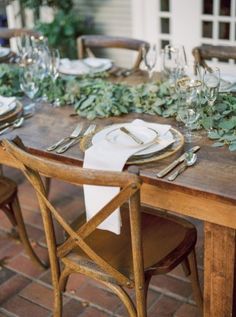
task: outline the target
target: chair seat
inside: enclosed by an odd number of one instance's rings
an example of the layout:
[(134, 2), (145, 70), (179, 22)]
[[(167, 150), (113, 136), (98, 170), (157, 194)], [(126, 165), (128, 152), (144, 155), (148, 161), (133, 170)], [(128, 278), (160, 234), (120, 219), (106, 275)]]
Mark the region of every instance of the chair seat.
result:
[(12, 196), (16, 194), (17, 190), (17, 186), (15, 182), (8, 178), (1, 176), (0, 179), (0, 206), (7, 204), (12, 198)]
[[(195, 227), (190, 223), (187, 220), (146, 207), (142, 207), (142, 232), (144, 259), (144, 267), (146, 273), (151, 270), (156, 274), (160, 274), (168, 272), (182, 261), (185, 256), (191, 251), (196, 242), (197, 233)], [(89, 246), (98, 254), (115, 268), (121, 272), (126, 276), (133, 280), (133, 271), (129, 221), (128, 212), (128, 208), (122, 208), (121, 212), (122, 222), (121, 235), (116, 235), (108, 231), (96, 229), (86, 240)], [(78, 247), (61, 260), (69, 266), (74, 267), (75, 263), (79, 266), (76, 268), (80, 271), (79, 267), (95, 271), (103, 279), (115, 283), (114, 279), (109, 276), (90, 260), (82, 250)]]

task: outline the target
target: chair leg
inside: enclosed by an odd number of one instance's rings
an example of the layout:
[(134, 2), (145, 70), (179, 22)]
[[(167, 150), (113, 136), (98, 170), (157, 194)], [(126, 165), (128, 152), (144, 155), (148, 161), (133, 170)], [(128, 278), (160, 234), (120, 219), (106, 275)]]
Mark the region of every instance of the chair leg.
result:
[(200, 286), (198, 273), (197, 266), (195, 250), (193, 250), (188, 256), (188, 261), (190, 269), (191, 275), (190, 273), (190, 277), (192, 284), (193, 294), (196, 302), (198, 306), (200, 312), (202, 317), (203, 311), (203, 301), (202, 292)]
[(148, 274), (148, 276), (146, 273), (145, 278), (145, 289), (144, 290), (145, 294), (144, 292), (145, 296), (145, 297), (147, 301), (148, 292), (149, 284), (151, 280), (152, 276), (152, 274)]
[(60, 291), (64, 292), (66, 289), (67, 282), (70, 275), (73, 271), (70, 268), (66, 267), (62, 272), (60, 276), (59, 283), (59, 285)]
[(185, 276), (189, 276), (191, 274), (190, 270), (189, 263), (188, 259), (184, 259), (182, 263), (181, 264), (182, 268), (184, 272)]
[(46, 177), (44, 178), (45, 182), (45, 186), (46, 196), (48, 198), (50, 191), (51, 182), (51, 178)]
[(16, 224), (18, 231), (20, 239), (25, 248), (26, 251), (32, 260), (42, 267), (45, 268), (49, 267), (48, 266), (40, 260), (36, 254), (35, 253), (29, 241), (28, 237), (23, 218), (17, 195), (15, 197), (12, 202), (9, 206), (13, 213), (15, 218)]
[[(59, 289), (56, 289), (54, 287), (54, 304), (53, 317), (62, 317), (62, 294)], [(58, 287), (59, 288), (59, 284)]]

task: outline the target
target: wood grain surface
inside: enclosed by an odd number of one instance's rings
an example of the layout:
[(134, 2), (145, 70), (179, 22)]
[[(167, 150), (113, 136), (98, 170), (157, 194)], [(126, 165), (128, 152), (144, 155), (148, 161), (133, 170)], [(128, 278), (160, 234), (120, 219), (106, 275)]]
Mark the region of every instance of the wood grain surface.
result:
[[(144, 183), (142, 187), (141, 194), (143, 203), (156, 207), (164, 208), (182, 215), (187, 215), (206, 222), (205, 231), (205, 265), (204, 288), (204, 317), (235, 317), (236, 313), (233, 304), (236, 300), (235, 293), (236, 288), (234, 285), (235, 245), (236, 213), (236, 188), (235, 184), (236, 174), (236, 152), (230, 153), (227, 147), (219, 148), (212, 148), (212, 142), (203, 135), (202, 139), (197, 143), (201, 148), (197, 154), (198, 158), (197, 164), (188, 169), (173, 182), (169, 182), (166, 177), (162, 179), (156, 178), (156, 173), (165, 167), (174, 160), (174, 156), (158, 161), (139, 166), (142, 179)], [(74, 109), (68, 106), (61, 108), (53, 108), (43, 102), (34, 116), (24, 122), (22, 127), (0, 137), (11, 138), (18, 135), (29, 149), (33, 153), (70, 164), (81, 166), (83, 161), (83, 153), (78, 144), (61, 155), (51, 152), (47, 152), (46, 148), (60, 139), (70, 134), (78, 122), (83, 122), (86, 126), (92, 123), (77, 116), (70, 116)], [(131, 121), (137, 118), (152, 122), (170, 124), (181, 132), (184, 127), (178, 126), (174, 120), (155, 116), (131, 114), (124, 116), (92, 120), (100, 128), (115, 123), (121, 123)], [(14, 166), (14, 164), (4, 152), (0, 149), (0, 161), (5, 164)], [(138, 74), (133, 78), (126, 78), (125, 80), (134, 84), (140, 82), (143, 77)], [(183, 151), (194, 145), (185, 144)], [(222, 257), (224, 261), (219, 262)]]

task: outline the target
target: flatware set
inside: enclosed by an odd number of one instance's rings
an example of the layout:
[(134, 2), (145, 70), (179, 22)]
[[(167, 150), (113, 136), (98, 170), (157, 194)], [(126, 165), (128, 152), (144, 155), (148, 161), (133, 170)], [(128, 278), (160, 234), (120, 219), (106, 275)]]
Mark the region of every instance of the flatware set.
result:
[[(159, 178), (165, 177), (164, 176), (166, 175), (171, 171), (177, 166), (181, 163), (184, 162), (184, 163), (180, 168), (179, 170), (175, 172), (170, 176), (169, 176), (168, 180), (172, 181), (173, 180), (187, 168), (187, 167), (192, 165), (195, 164), (197, 157), (193, 154), (196, 152), (200, 149), (200, 146), (194, 146), (183, 154), (177, 159), (170, 164), (162, 170), (155, 175)], [(195, 161), (194, 162), (190, 162), (193, 157)]]
[(66, 137), (61, 139), (57, 142), (47, 148), (47, 151), (52, 151), (56, 150), (56, 153), (61, 154), (65, 152), (74, 145), (78, 143), (83, 137), (89, 134), (94, 132), (96, 128), (96, 125), (94, 124), (89, 125), (86, 129), (83, 129), (83, 124), (78, 124), (76, 127), (69, 136)]

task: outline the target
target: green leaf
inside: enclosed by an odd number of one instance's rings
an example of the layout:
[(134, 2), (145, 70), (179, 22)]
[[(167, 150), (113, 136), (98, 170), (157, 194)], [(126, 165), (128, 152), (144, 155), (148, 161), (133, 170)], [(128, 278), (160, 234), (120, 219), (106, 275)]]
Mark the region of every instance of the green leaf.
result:
[(217, 142), (213, 144), (212, 147), (223, 147), (225, 144), (222, 142)]
[(208, 137), (213, 140), (214, 139), (219, 139), (221, 137), (219, 133), (216, 131), (212, 131), (208, 133)]
[(234, 142), (229, 145), (229, 150), (231, 151), (235, 151), (236, 149), (236, 142)]
[(225, 119), (227, 120), (222, 120), (219, 124), (219, 128), (221, 128), (225, 130), (230, 130), (234, 128), (235, 126), (236, 128), (236, 121), (231, 119)]

